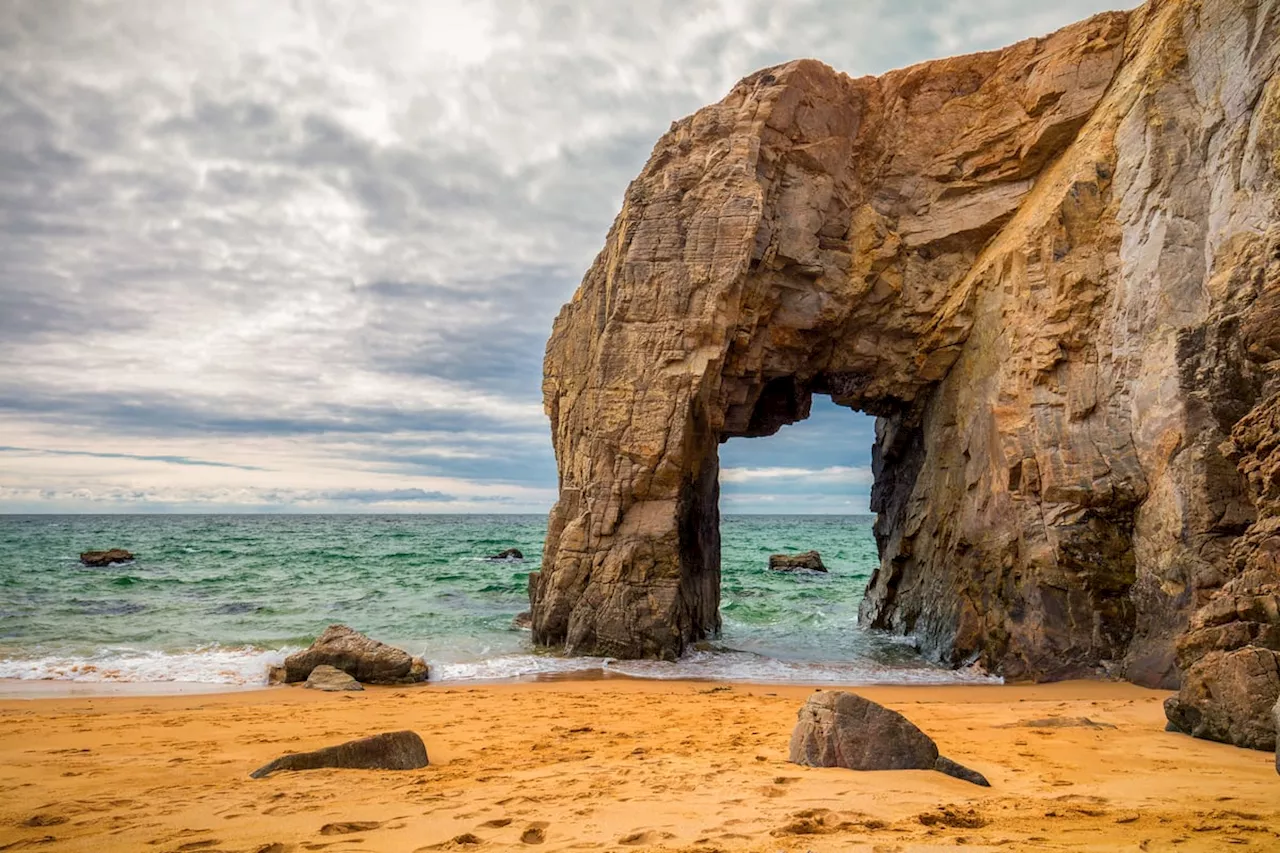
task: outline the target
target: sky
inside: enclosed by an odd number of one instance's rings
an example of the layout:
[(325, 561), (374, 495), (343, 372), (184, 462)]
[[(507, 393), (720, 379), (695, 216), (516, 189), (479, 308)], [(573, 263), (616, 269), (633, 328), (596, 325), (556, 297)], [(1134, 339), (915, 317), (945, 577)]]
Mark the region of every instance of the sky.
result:
[[(761, 67), (811, 55), (853, 75), (874, 74), (926, 59), (999, 47), (1115, 6), (1103, 0), (664, 0), (329, 2), (325, 0), (3, 0), (0, 14), (0, 512), (546, 512), (555, 498), (555, 467), (540, 395), (541, 358), (552, 321), (601, 247), (626, 187), (670, 122), (724, 96), (738, 79)], [(735, 440), (722, 447), (722, 509), (727, 512), (865, 512), (873, 422), (818, 400), (812, 418), (769, 439)]]

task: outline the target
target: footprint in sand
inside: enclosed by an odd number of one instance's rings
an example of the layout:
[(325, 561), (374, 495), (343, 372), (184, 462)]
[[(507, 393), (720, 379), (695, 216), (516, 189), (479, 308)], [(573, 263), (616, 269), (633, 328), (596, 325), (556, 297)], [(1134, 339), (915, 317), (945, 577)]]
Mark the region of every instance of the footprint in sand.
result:
[(373, 830), (383, 826), (381, 821), (347, 821), (326, 824), (320, 828), (320, 834), (325, 836), (349, 834)]
[(23, 822), (23, 826), (30, 827), (47, 827), (59, 825), (67, 823), (69, 819), (66, 816), (54, 814), (43, 813), (33, 815)]
[(280, 842), (274, 842), (261, 845), (255, 849), (254, 853), (288, 853), (293, 847)]
[(500, 828), (508, 826), (513, 822), (513, 818), (497, 818), (485, 822), (479, 825), (483, 828)]
[(527, 844), (541, 844), (545, 842), (546, 838), (546, 828), (550, 825), (546, 822), (536, 822), (528, 825), (521, 836), (521, 842)]
[(632, 846), (655, 844), (674, 837), (671, 833), (662, 833), (652, 830), (640, 830), (629, 834), (619, 839), (618, 843), (623, 845)]

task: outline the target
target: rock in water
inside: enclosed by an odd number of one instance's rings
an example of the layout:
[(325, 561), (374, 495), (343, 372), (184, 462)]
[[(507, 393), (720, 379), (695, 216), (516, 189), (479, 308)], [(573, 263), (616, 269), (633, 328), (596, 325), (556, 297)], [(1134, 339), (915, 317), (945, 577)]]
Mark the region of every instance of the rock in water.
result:
[(317, 666), (328, 665), (345, 672), (357, 681), (373, 684), (401, 684), (427, 681), (428, 669), (425, 662), (399, 649), (372, 639), (344, 625), (330, 625), (309, 648), (289, 656), (285, 660), (285, 680), (290, 683), (305, 681)]
[(103, 551), (88, 551), (80, 554), (80, 560), (84, 565), (94, 567), (104, 567), (114, 563), (130, 562), (136, 558), (133, 553), (123, 549), (111, 549)]
[(493, 555), (486, 557), (487, 560), (495, 561), (510, 560), (524, 560), (524, 555), (518, 548), (510, 548)]
[[(811, 59), (790, 62), (747, 76), (723, 100), (673, 124), (630, 187), (602, 251), (555, 322), (544, 360), (544, 405), (551, 422), (561, 489), (548, 523), (543, 566), (529, 578), (535, 642), (580, 654), (673, 658), (720, 631), (719, 446), (727, 438), (769, 435), (808, 416), (814, 393), (877, 416), (872, 507), (881, 559), (860, 610), (864, 626), (918, 636), (924, 655), (955, 666), (971, 659), (1009, 680), (1052, 680), (1112, 672), (1144, 685), (1174, 689), (1205, 650), (1280, 649), (1280, 626), (1265, 605), (1280, 580), (1280, 235), (1280, 38), (1275, 37), (1280, 0), (1161, 0), (1128, 12), (1107, 13), (1000, 51), (950, 58), (855, 80)], [(1192, 649), (1176, 646), (1196, 606), (1209, 609)], [(1266, 722), (1253, 717), (1207, 731), (1243, 730)], [(1226, 712), (1255, 714), (1252, 703)]]
[(795, 555), (779, 554), (771, 555), (769, 559), (769, 569), (776, 571), (788, 571), (805, 570), (821, 572), (828, 572), (821, 559), (819, 552), (812, 550), (804, 553)]
[(952, 776), (984, 786), (990, 786), (982, 775), (940, 756), (933, 740), (902, 715), (853, 693), (837, 691), (817, 691), (800, 710), (790, 743), (789, 760), (794, 763), (814, 767), (841, 767), (854, 770), (938, 770)]
[(363, 691), (362, 685), (347, 673), (331, 666), (322, 664), (314, 668), (306, 679), (304, 687), (329, 692), (356, 691)]
[(250, 774), (252, 778), (261, 778), (278, 771), (291, 771), (330, 768), (386, 770), (407, 770), (425, 768), (429, 763), (425, 745), (418, 734), (406, 730), (377, 735), (310, 752), (289, 754), (278, 758)]

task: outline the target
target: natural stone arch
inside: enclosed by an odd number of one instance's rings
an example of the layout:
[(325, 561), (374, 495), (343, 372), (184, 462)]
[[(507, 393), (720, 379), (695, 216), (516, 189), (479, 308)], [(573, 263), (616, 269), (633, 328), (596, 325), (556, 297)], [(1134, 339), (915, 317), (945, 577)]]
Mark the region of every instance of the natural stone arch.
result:
[[(928, 63), (876, 78), (852, 79), (805, 59), (743, 79), (723, 101), (673, 125), (631, 187), (602, 252), (557, 321), (546, 354), (544, 392), (560, 474), (560, 498), (550, 518), (542, 571), (530, 577), (535, 640), (584, 654), (672, 657), (719, 628), (718, 443), (734, 436), (766, 435), (806, 415), (812, 392), (878, 416), (873, 499), (882, 561), (863, 606), (864, 623), (918, 635), (930, 656), (956, 664), (975, 658), (1010, 677), (1059, 678), (1113, 668), (1144, 684), (1175, 684), (1174, 645), (1191, 611), (1228, 576), (1228, 550), (1257, 514), (1236, 471), (1218, 448), (1236, 422), (1276, 383), (1275, 364), (1253, 356), (1241, 323), (1277, 289), (1276, 276), (1260, 275), (1275, 218), (1276, 174), (1257, 126), (1276, 96), (1275, 3), (1249, 15), (1231, 0), (1204, 0), (1108, 14), (998, 52)], [(1223, 44), (1248, 46), (1248, 61), (1216, 65)], [(1229, 98), (1215, 102), (1197, 96), (1208, 82)]]

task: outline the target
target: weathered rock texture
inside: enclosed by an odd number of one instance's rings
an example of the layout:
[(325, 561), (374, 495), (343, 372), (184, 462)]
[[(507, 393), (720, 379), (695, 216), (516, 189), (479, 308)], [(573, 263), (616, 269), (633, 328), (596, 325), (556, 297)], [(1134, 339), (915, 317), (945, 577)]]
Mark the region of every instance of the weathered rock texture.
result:
[(272, 761), (250, 774), (252, 778), (261, 778), (279, 771), (294, 771), (326, 768), (404, 770), (418, 769), (429, 766), (428, 755), (421, 737), (414, 732), (407, 730), (380, 734), (309, 752), (288, 754)]
[(784, 554), (774, 554), (769, 557), (769, 569), (775, 571), (789, 571), (804, 570), (822, 572), (828, 572), (818, 551), (809, 551), (804, 553), (792, 555)]
[(329, 692), (363, 691), (363, 686), (355, 679), (347, 673), (332, 666), (322, 664), (312, 669), (305, 681), (304, 687)]
[(123, 549), (111, 549), (103, 551), (88, 551), (80, 554), (80, 560), (83, 565), (94, 567), (104, 567), (114, 563), (128, 562), (136, 559), (132, 553)]
[(920, 769), (934, 770), (986, 787), (990, 784), (981, 774), (940, 755), (935, 742), (904, 716), (856, 694), (838, 691), (818, 691), (800, 708), (789, 746), (789, 759), (792, 763), (815, 767), (840, 767), (859, 771)]
[(402, 650), (372, 639), (348, 626), (339, 624), (330, 626), (306, 649), (288, 656), (284, 661), (285, 681), (291, 683), (307, 681), (313, 670), (324, 665), (340, 670), (360, 682), (375, 684), (401, 684), (425, 681), (428, 677), (428, 667), (422, 659), (414, 657)]
[(1277, 579), (1276, 393), (1280, 391), (1280, 82), (1280, 0), (1162, 0), (1128, 13), (1110, 13), (997, 52), (937, 61), (872, 78), (852, 79), (810, 59), (771, 68), (742, 80), (723, 101), (674, 124), (630, 188), (603, 250), (557, 321), (546, 353), (544, 391), (560, 473), (560, 498), (550, 517), (542, 570), (529, 579), (535, 638), (584, 654), (671, 657), (719, 629), (718, 444), (734, 437), (765, 436), (807, 415), (814, 392), (878, 416), (873, 499), (881, 561), (862, 608), (864, 625), (917, 635), (927, 655), (956, 665), (974, 659), (1012, 679), (1057, 679), (1109, 671), (1152, 686), (1180, 683), (1175, 643), (1199, 607), (1212, 634), (1180, 654), (1184, 668), (1201, 649), (1278, 648), (1271, 616), (1216, 600), (1259, 602)]

